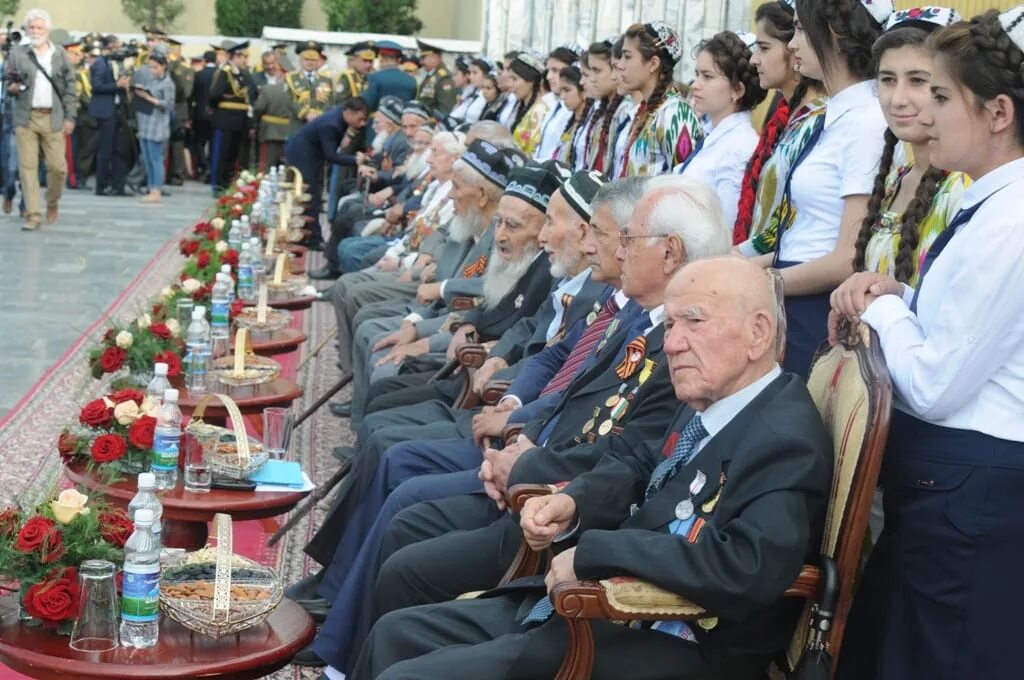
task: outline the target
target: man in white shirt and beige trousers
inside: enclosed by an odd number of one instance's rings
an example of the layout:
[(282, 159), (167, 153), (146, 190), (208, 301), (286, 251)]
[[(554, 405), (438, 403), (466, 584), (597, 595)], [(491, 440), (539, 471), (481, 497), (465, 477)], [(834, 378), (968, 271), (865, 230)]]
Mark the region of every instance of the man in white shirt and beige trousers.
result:
[(15, 108), (15, 134), (19, 158), (19, 171), (26, 207), (26, 221), (21, 229), (30, 231), (38, 229), (41, 222), (40, 188), (38, 176), (39, 150), (41, 146), (47, 169), (47, 223), (54, 224), (58, 215), (58, 204), (66, 178), (65, 137), (74, 131), (76, 107), (75, 72), (63, 49), (49, 40), (51, 21), (47, 12), (34, 8), (26, 14), (25, 25), (30, 44), (13, 48), (6, 67), (8, 94), (17, 97)]

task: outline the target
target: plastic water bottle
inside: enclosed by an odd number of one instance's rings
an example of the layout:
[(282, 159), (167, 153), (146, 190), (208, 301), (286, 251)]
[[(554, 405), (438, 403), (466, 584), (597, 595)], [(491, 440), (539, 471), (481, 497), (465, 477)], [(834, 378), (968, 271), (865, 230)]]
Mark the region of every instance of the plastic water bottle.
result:
[(241, 237), (240, 221), (234, 218), (231, 222), (230, 230), (228, 236), (228, 243), (230, 248), (234, 250), (239, 250), (243, 241)]
[(229, 304), (233, 303), (235, 298), (234, 281), (231, 270), (231, 265), (225, 264), (221, 266), (220, 273), (224, 274), (227, 278), (229, 286)]
[(249, 243), (242, 243), (238, 267), (238, 297), (244, 301), (252, 301), (256, 299), (256, 292), (254, 285), (253, 260)]
[(249, 239), (250, 247), (250, 252), (252, 256), (253, 276), (253, 283), (257, 299), (260, 287), (266, 280), (266, 271), (265, 264), (262, 253), (262, 243), (258, 237), (254, 236)]
[(211, 333), (210, 326), (205, 317), (205, 307), (200, 306), (193, 309), (192, 318), (186, 338), (187, 387), (190, 393), (201, 394), (206, 392), (208, 388), (207, 381), (208, 364), (211, 353), (210, 339)]
[(211, 293), (211, 337), (215, 339), (220, 337), (227, 338), (229, 334), (230, 314), (230, 283), (223, 273), (217, 273), (216, 280)]
[(240, 238), (243, 243), (248, 242), (252, 236), (252, 230), (249, 215), (242, 215), (240, 218), (239, 230)]
[(154, 517), (151, 508), (140, 508), (134, 516), (135, 530), (124, 546), (123, 587), (121, 610), (120, 641), (124, 647), (146, 648), (155, 646), (158, 642), (159, 628), (159, 588), (161, 571), (159, 557), (160, 551), (154, 539), (152, 528)]
[(153, 472), (143, 472), (138, 475), (137, 486), (137, 493), (128, 504), (128, 514), (134, 522), (136, 516), (136, 512), (144, 508), (152, 511), (152, 524), (151, 531), (158, 550), (162, 547), (162, 504), (155, 493), (156, 483), (156, 478)]
[(162, 403), (164, 392), (172, 386), (167, 378), (169, 366), (165, 363), (159, 362), (154, 365), (154, 376), (147, 386), (146, 394), (154, 403), (158, 405)]
[(178, 405), (179, 392), (175, 389), (167, 389), (164, 395), (164, 402), (157, 411), (157, 424), (154, 435), (153, 454), (151, 469), (155, 476), (156, 488), (162, 490), (174, 488), (178, 478), (178, 464), (180, 449), (182, 415)]

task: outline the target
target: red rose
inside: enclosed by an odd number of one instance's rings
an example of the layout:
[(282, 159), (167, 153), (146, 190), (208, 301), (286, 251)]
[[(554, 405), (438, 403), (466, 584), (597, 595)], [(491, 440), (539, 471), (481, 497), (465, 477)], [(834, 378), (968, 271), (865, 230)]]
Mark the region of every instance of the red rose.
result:
[(171, 332), (165, 323), (156, 323), (149, 326), (150, 333), (156, 337), (165, 340), (169, 339), (171, 336)]
[(98, 463), (105, 463), (115, 461), (123, 457), (128, 449), (125, 441), (121, 436), (113, 434), (105, 434), (96, 438), (93, 443), (90, 450), (93, 460)]
[(210, 255), (208, 251), (199, 251), (197, 258), (197, 263), (200, 268), (206, 268), (210, 263)]
[(64, 552), (62, 544), (60, 531), (55, 523), (49, 519), (39, 515), (28, 520), (18, 533), (14, 545), (16, 551), (28, 554), (39, 550), (43, 564), (52, 562), (61, 557)]
[(20, 510), (11, 508), (0, 511), (0, 538), (6, 538), (16, 534), (20, 520)]
[(162, 304), (153, 304), (151, 311), (151, 315), (153, 319), (162, 320), (166, 318), (166, 307)]
[(145, 397), (145, 393), (141, 390), (127, 389), (123, 389), (114, 392), (108, 395), (108, 399), (116, 404), (119, 404), (128, 401), (134, 401), (137, 405), (141, 405)]
[(157, 421), (154, 417), (144, 415), (137, 418), (128, 429), (128, 439), (130, 444), (135, 448), (141, 450), (148, 450), (152, 448), (154, 439), (154, 434)]
[(239, 259), (239, 254), (237, 250), (231, 249), (227, 249), (221, 256), (221, 264), (228, 264), (233, 267), (237, 266)]
[(166, 350), (162, 352), (153, 355), (153, 363), (166, 363), (168, 366), (168, 377), (177, 377), (181, 371), (181, 361), (179, 356), (174, 352), (170, 350)]
[(244, 308), (244, 302), (240, 299), (236, 298), (232, 303), (230, 311), (230, 315), (233, 317), (237, 316), (241, 313)]
[(211, 224), (207, 222), (197, 222), (193, 227), (193, 232), (197, 234), (208, 233), (211, 229)]
[(122, 548), (134, 530), (134, 525), (131, 519), (125, 512), (118, 510), (119, 511), (103, 512), (99, 514), (100, 531), (102, 539), (117, 547)]
[(78, 608), (79, 591), (77, 571), (73, 566), (62, 569), (56, 569), (50, 573), (44, 581), (34, 584), (27, 589), (22, 604), (26, 612), (33, 617), (49, 623), (60, 623), (75, 616)]
[(123, 366), (126, 356), (125, 350), (119, 347), (109, 347), (100, 355), (99, 363), (103, 371), (107, 373), (112, 373), (117, 371)]
[(80, 413), (79, 419), (82, 424), (89, 427), (98, 428), (107, 427), (111, 422), (113, 418), (113, 409), (107, 406), (103, 399), (97, 399), (86, 404), (82, 409)]
[(188, 240), (186, 243), (185, 249), (183, 254), (187, 256), (191, 256), (195, 254), (199, 249), (200, 245), (199, 241), (193, 240)]
[(62, 432), (58, 439), (57, 446), (58, 452), (64, 461), (70, 460), (74, 455), (77, 449), (78, 441), (78, 437), (68, 432)]

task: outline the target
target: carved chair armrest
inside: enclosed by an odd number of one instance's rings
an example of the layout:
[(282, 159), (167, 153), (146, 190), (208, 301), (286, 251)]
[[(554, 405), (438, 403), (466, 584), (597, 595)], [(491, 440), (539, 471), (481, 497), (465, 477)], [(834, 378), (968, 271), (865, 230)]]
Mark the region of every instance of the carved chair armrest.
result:
[(457, 350), (457, 355), (459, 363), (462, 367), (476, 369), (480, 368), (487, 359), (487, 350), (482, 344), (465, 344)]
[(453, 298), (451, 306), (451, 310), (456, 312), (463, 311), (467, 311), (475, 308), (478, 303), (478, 298), (463, 296), (458, 296)]
[(492, 380), (486, 384), (482, 396), (482, 400), (485, 405), (496, 405), (506, 393), (511, 384), (511, 380)]

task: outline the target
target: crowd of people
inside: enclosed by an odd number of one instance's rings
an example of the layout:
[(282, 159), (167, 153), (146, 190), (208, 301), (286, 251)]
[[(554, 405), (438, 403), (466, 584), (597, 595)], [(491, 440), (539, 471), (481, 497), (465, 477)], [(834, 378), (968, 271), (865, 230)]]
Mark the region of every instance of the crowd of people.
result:
[[(293, 662), (323, 667), (326, 678), (554, 677), (566, 651), (569, 631), (546, 594), (562, 581), (630, 575), (691, 599), (716, 614), (696, 622), (594, 622), (595, 678), (761, 678), (791, 640), (803, 603), (783, 596), (802, 566), (818, 556), (832, 483), (833, 445), (805, 385), (814, 355), (846, 320), (875, 330), (897, 396), (882, 472), (884, 523), (858, 582), (836, 677), (887, 680), (1019, 677), (1011, 640), (1024, 595), (1012, 574), (1024, 555), (1024, 436), (1024, 240), (1014, 204), (1024, 185), (1024, 7), (963, 19), (951, 8), (931, 5), (897, 12), (890, 0), (775, 0), (757, 6), (755, 34), (725, 31), (698, 43), (692, 82), (674, 81), (683, 46), (676, 29), (662, 21), (641, 22), (591, 46), (509, 52), (500, 62), (460, 58), (449, 72), (440, 49), (421, 42), (422, 82), (402, 72), (399, 46), (383, 42), (352, 47), (352, 69), (336, 82), (315, 70), (318, 45), (300, 46), (301, 69), (281, 75), (273, 52), (262, 55), (266, 83), (254, 99), (243, 46), (228, 46), (228, 63), (211, 67), (212, 184), (226, 185), (255, 124), (261, 149), (300, 168), (310, 187), (308, 246), (323, 250), (337, 324), (340, 372), (353, 374), (352, 401), (331, 403), (332, 413), (349, 420), (357, 445), (334, 450), (352, 465), (306, 552), (321, 567), (286, 591), (322, 623), (315, 640)], [(496, 587), (523, 543), (554, 553), (544, 574)], [(42, 117), (34, 99), (19, 118), (18, 138), (59, 132), (60, 117)], [(559, 490), (510, 513), (505, 492), (517, 483), (554, 484)], [(475, 343), (487, 354), (470, 382), (449, 370), (460, 349)], [(154, 109), (167, 108), (166, 90), (151, 86)], [(767, 100), (769, 110), (759, 131), (751, 112)]]

